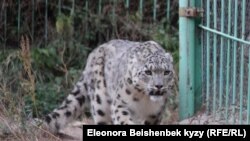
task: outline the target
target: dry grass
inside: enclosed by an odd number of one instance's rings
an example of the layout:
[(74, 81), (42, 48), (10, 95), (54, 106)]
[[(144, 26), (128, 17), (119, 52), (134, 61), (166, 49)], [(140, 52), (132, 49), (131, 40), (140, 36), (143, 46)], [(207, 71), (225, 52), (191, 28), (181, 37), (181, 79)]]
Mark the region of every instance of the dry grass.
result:
[(30, 95), (32, 99), (33, 105), (34, 109), (35, 107), (35, 112), (37, 116), (36, 100), (35, 95), (35, 77), (32, 71), (31, 59), (31, 55), (29, 39), (27, 36), (22, 36), (21, 38), (20, 45), (21, 49), (20, 56), (20, 60), (22, 61), (24, 72), (24, 76), (26, 76), (26, 78), (21, 78), (21, 83), (23, 89), (24, 87), (24, 93)]
[[(23, 100), (24, 95), (29, 95), (32, 99), (34, 111), (37, 112), (36, 108), (35, 87), (35, 76), (33, 72), (32, 73), (31, 57), (29, 40), (27, 36), (23, 36), (20, 42), (21, 50), (17, 52), (14, 52), (7, 57), (5, 63), (7, 65), (15, 58), (19, 58), (21, 61), (23, 69), (21, 70), (22, 74), (18, 74), (12, 81), (8, 82), (3, 80), (0, 84), (0, 91), (1, 95), (0, 106), (0, 140), (3, 141), (32, 141), (57, 141), (61, 139), (53, 135), (47, 131), (40, 128), (38, 123), (34, 122), (34, 120), (29, 120), (25, 114), (24, 116), (24, 98)], [(18, 91), (17, 94), (13, 94), (10, 85), (14, 84), (17, 81), (21, 82), (21, 87)], [(5, 76), (2, 73), (1, 76)]]
[(31, 122), (29, 124), (28, 122), (24, 125), (23, 125), (18, 121), (12, 121), (14, 120), (9, 117), (6, 117), (2, 115), (0, 115), (0, 140), (3, 141), (60, 141), (62, 140), (58, 137), (39, 127), (35, 124)]

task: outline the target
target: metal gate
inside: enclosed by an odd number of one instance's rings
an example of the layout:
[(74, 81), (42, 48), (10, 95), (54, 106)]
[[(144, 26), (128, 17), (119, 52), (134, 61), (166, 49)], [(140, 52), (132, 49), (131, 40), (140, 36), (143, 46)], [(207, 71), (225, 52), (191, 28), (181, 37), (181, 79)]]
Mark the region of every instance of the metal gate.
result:
[[(180, 9), (184, 9), (191, 8), (196, 15), (192, 16), (185, 15), (180, 18), (180, 70), (184, 71), (180, 73), (180, 86), (181, 103), (181, 117), (184, 118), (190, 116), (195, 112), (195, 108), (199, 108), (201, 104), (195, 101), (202, 101), (206, 109), (207, 114), (212, 115), (213, 119), (220, 123), (237, 124), (249, 124), (250, 120), (250, 59), (249, 61), (250, 53), (250, 1), (242, 0), (204, 0), (200, 2), (199, 0), (180, 0)], [(187, 26), (190, 25), (189, 29), (184, 30), (183, 27)], [(190, 111), (186, 114), (182, 114), (183, 110)], [(181, 37), (183, 36), (187, 36), (188, 33), (191, 37)], [(193, 31), (186, 32), (191, 29)], [(183, 76), (187, 73), (187, 76)]]

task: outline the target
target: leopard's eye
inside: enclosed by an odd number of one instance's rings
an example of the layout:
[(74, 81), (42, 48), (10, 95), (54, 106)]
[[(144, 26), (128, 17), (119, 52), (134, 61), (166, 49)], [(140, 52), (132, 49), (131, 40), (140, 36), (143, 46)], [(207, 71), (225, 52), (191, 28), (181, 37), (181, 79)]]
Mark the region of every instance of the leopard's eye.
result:
[(167, 70), (165, 72), (164, 70), (164, 75), (169, 75), (171, 71)]
[(145, 73), (147, 75), (152, 75), (152, 72), (150, 70), (146, 70)]

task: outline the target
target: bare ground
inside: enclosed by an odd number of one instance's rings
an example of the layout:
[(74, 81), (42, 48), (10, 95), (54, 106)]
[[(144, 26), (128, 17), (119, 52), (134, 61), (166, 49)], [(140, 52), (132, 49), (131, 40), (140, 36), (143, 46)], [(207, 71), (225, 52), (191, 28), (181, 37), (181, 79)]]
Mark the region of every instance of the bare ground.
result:
[[(0, 114), (0, 140), (3, 141), (34, 141), (34, 140), (41, 141), (82, 141), (82, 125), (87, 124), (93, 124), (93, 121), (88, 119), (84, 119), (83, 121), (77, 121), (71, 124), (61, 131), (61, 134), (60, 134), (56, 136), (52, 134), (47, 131), (40, 128), (31, 122), (30, 121), (31, 125), (29, 127), (25, 127), (25, 128), (15, 122), (6, 120), (10, 118), (7, 118)], [(163, 123), (164, 125), (171, 124), (201, 124), (223, 124), (223, 122), (221, 121), (217, 121), (211, 116), (206, 115), (204, 111), (201, 111), (191, 118), (180, 121), (178, 121), (178, 111), (173, 112), (174, 111), (168, 111), (172, 113), (170, 117), (166, 118), (166, 119)]]

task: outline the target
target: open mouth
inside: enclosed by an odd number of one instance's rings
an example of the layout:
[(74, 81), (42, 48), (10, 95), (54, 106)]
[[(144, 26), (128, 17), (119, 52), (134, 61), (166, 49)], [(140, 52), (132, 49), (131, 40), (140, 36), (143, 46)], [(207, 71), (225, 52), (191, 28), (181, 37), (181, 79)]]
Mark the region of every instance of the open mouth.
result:
[(156, 102), (157, 101), (161, 101), (163, 98), (163, 92), (159, 91), (151, 91), (149, 94), (151, 100)]
[(159, 91), (152, 91), (148, 94), (151, 96), (163, 96), (163, 92)]

